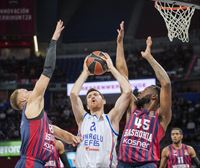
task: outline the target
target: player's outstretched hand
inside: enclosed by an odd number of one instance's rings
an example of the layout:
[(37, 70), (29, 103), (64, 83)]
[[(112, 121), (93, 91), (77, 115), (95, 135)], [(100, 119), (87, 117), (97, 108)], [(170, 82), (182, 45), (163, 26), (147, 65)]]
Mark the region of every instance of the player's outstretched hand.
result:
[(57, 23), (56, 28), (53, 35), (52, 39), (54, 40), (58, 40), (62, 31), (64, 28), (63, 21), (61, 20), (60, 19)]
[(81, 144), (81, 140), (82, 141), (80, 136), (73, 136), (71, 141), (73, 142), (71, 143), (73, 147), (74, 145), (74, 147), (77, 146), (80, 142)]
[(90, 72), (88, 69), (87, 63), (86, 62), (88, 58), (88, 56), (87, 56), (84, 61), (83, 67), (83, 71), (84, 71), (89, 75), (94, 75), (91, 73)]
[(107, 71), (111, 71), (109, 70), (113, 67), (113, 63), (109, 55), (109, 54), (104, 52), (105, 58), (102, 57), (102, 59), (106, 61), (108, 69)]
[(122, 43), (124, 38), (124, 22), (123, 20), (120, 24), (120, 28), (118, 29), (117, 30), (118, 34), (117, 39), (117, 43)]
[(152, 57), (151, 53), (152, 41), (151, 37), (149, 36), (146, 41), (146, 47), (145, 51), (141, 51), (141, 53), (142, 57), (146, 59), (146, 58), (151, 57)]

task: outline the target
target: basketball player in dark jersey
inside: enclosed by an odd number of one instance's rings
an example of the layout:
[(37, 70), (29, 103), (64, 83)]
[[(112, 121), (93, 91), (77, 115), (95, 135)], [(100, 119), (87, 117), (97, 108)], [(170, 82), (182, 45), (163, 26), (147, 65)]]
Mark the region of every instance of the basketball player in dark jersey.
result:
[(64, 28), (62, 20), (58, 21), (58, 22), (47, 52), (43, 71), (32, 92), (25, 89), (16, 89), (10, 97), (10, 102), (13, 109), (18, 110), (22, 110), (22, 116), (20, 129), (21, 133), (21, 140), (22, 142), (20, 152), (21, 157), (17, 164), (16, 163), (16, 168), (43, 168), (47, 161), (52, 161), (52, 166), (56, 165), (57, 168), (59, 168), (58, 155), (55, 146), (54, 140), (55, 140), (54, 136), (62, 140), (67, 143), (75, 145), (80, 142), (79, 138), (66, 131), (65, 131), (54, 125), (49, 124), (49, 121), (46, 112), (44, 112), (44, 94), (49, 82), (55, 68), (56, 56), (56, 43), (59, 38), (62, 31)]
[(58, 152), (60, 158), (64, 166), (64, 168), (70, 168), (70, 166), (68, 162), (67, 157), (65, 153), (64, 143), (63, 145), (62, 141), (58, 140), (56, 140), (56, 148)]
[[(64, 145), (62, 141), (56, 139), (55, 142), (56, 149), (58, 153), (60, 160), (61, 164), (60, 162), (60, 168), (70, 168), (70, 165), (69, 165), (65, 151)], [(50, 161), (45, 164), (45, 168), (55, 168), (57, 167), (48, 166), (51, 165), (51, 161)]]
[(166, 168), (166, 166), (169, 168), (191, 168), (192, 166), (192, 162), (199, 168), (200, 168), (200, 162), (196, 155), (196, 153), (194, 149), (190, 146), (182, 143), (183, 135), (183, 133), (181, 129), (179, 128), (173, 128), (171, 131), (171, 136), (172, 144), (165, 147), (162, 151), (161, 157), (160, 168)]
[[(155, 60), (151, 54), (151, 50), (152, 42), (151, 37), (148, 37), (146, 41), (146, 50), (141, 52), (142, 57), (150, 64), (153, 69), (155, 73), (157, 78), (161, 85), (161, 87), (155, 86), (156, 85), (146, 87), (144, 90), (139, 93), (137, 97), (133, 95), (129, 107), (127, 111), (127, 120), (126, 124), (121, 140), (119, 149), (118, 160), (118, 168), (130, 168), (134, 167), (143, 168), (156, 168), (158, 162), (160, 158), (160, 141), (164, 136), (168, 125), (171, 119), (172, 112), (171, 111), (171, 105), (172, 101), (171, 96), (171, 83), (169, 78), (166, 72), (159, 63)], [(124, 75), (128, 80), (128, 70), (125, 59), (124, 54), (123, 42), (124, 32), (124, 22), (122, 22), (118, 31), (117, 43), (116, 66), (120, 73)]]

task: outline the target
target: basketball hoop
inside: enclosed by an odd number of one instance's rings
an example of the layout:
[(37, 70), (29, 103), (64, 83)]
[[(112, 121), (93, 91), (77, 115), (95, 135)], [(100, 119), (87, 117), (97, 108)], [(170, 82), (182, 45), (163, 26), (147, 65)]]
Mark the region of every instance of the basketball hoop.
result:
[(194, 13), (195, 9), (195, 7), (184, 6), (180, 6), (174, 3), (171, 4), (166, 2), (161, 2), (160, 0), (156, 0), (158, 1), (155, 1), (155, 7), (160, 13), (163, 18), (164, 18), (166, 26), (168, 30), (168, 36), (170, 41), (173, 41), (173, 38), (177, 38), (183, 42), (189, 42), (189, 38), (188, 33), (191, 19)]

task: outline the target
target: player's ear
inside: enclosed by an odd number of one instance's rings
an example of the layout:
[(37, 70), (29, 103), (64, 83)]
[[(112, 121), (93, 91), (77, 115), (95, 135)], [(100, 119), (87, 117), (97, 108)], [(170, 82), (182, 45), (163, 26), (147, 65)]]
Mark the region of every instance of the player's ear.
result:
[(158, 99), (158, 95), (156, 94), (155, 94), (151, 96), (152, 101), (153, 100), (157, 100)]
[(88, 105), (87, 104), (87, 109), (90, 110)]
[(105, 105), (106, 104), (106, 100), (104, 98), (103, 100), (103, 104)]
[(183, 135), (181, 133), (181, 141), (183, 139)]

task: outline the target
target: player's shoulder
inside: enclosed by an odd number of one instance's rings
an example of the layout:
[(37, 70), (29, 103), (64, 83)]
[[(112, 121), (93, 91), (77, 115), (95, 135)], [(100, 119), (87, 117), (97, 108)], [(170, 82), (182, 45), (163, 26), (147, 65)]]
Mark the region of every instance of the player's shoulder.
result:
[(91, 114), (85, 111), (84, 111), (82, 116), (82, 120), (90, 118)]
[(193, 151), (194, 149), (192, 146), (184, 144), (188, 149), (189, 151)]
[(190, 154), (194, 154), (195, 152), (194, 148), (192, 146), (185, 144), (182, 145), (186, 145), (185, 146), (187, 149), (189, 153)]
[(169, 151), (170, 145), (169, 145), (165, 147), (164, 147), (162, 151), (162, 153), (168, 155), (170, 150)]
[(192, 158), (196, 156), (196, 154), (195, 150), (192, 146), (188, 145), (187, 146), (186, 144), (187, 148), (189, 154)]
[(164, 146), (163, 150), (168, 151), (169, 150), (171, 145), (169, 145), (165, 147)]

